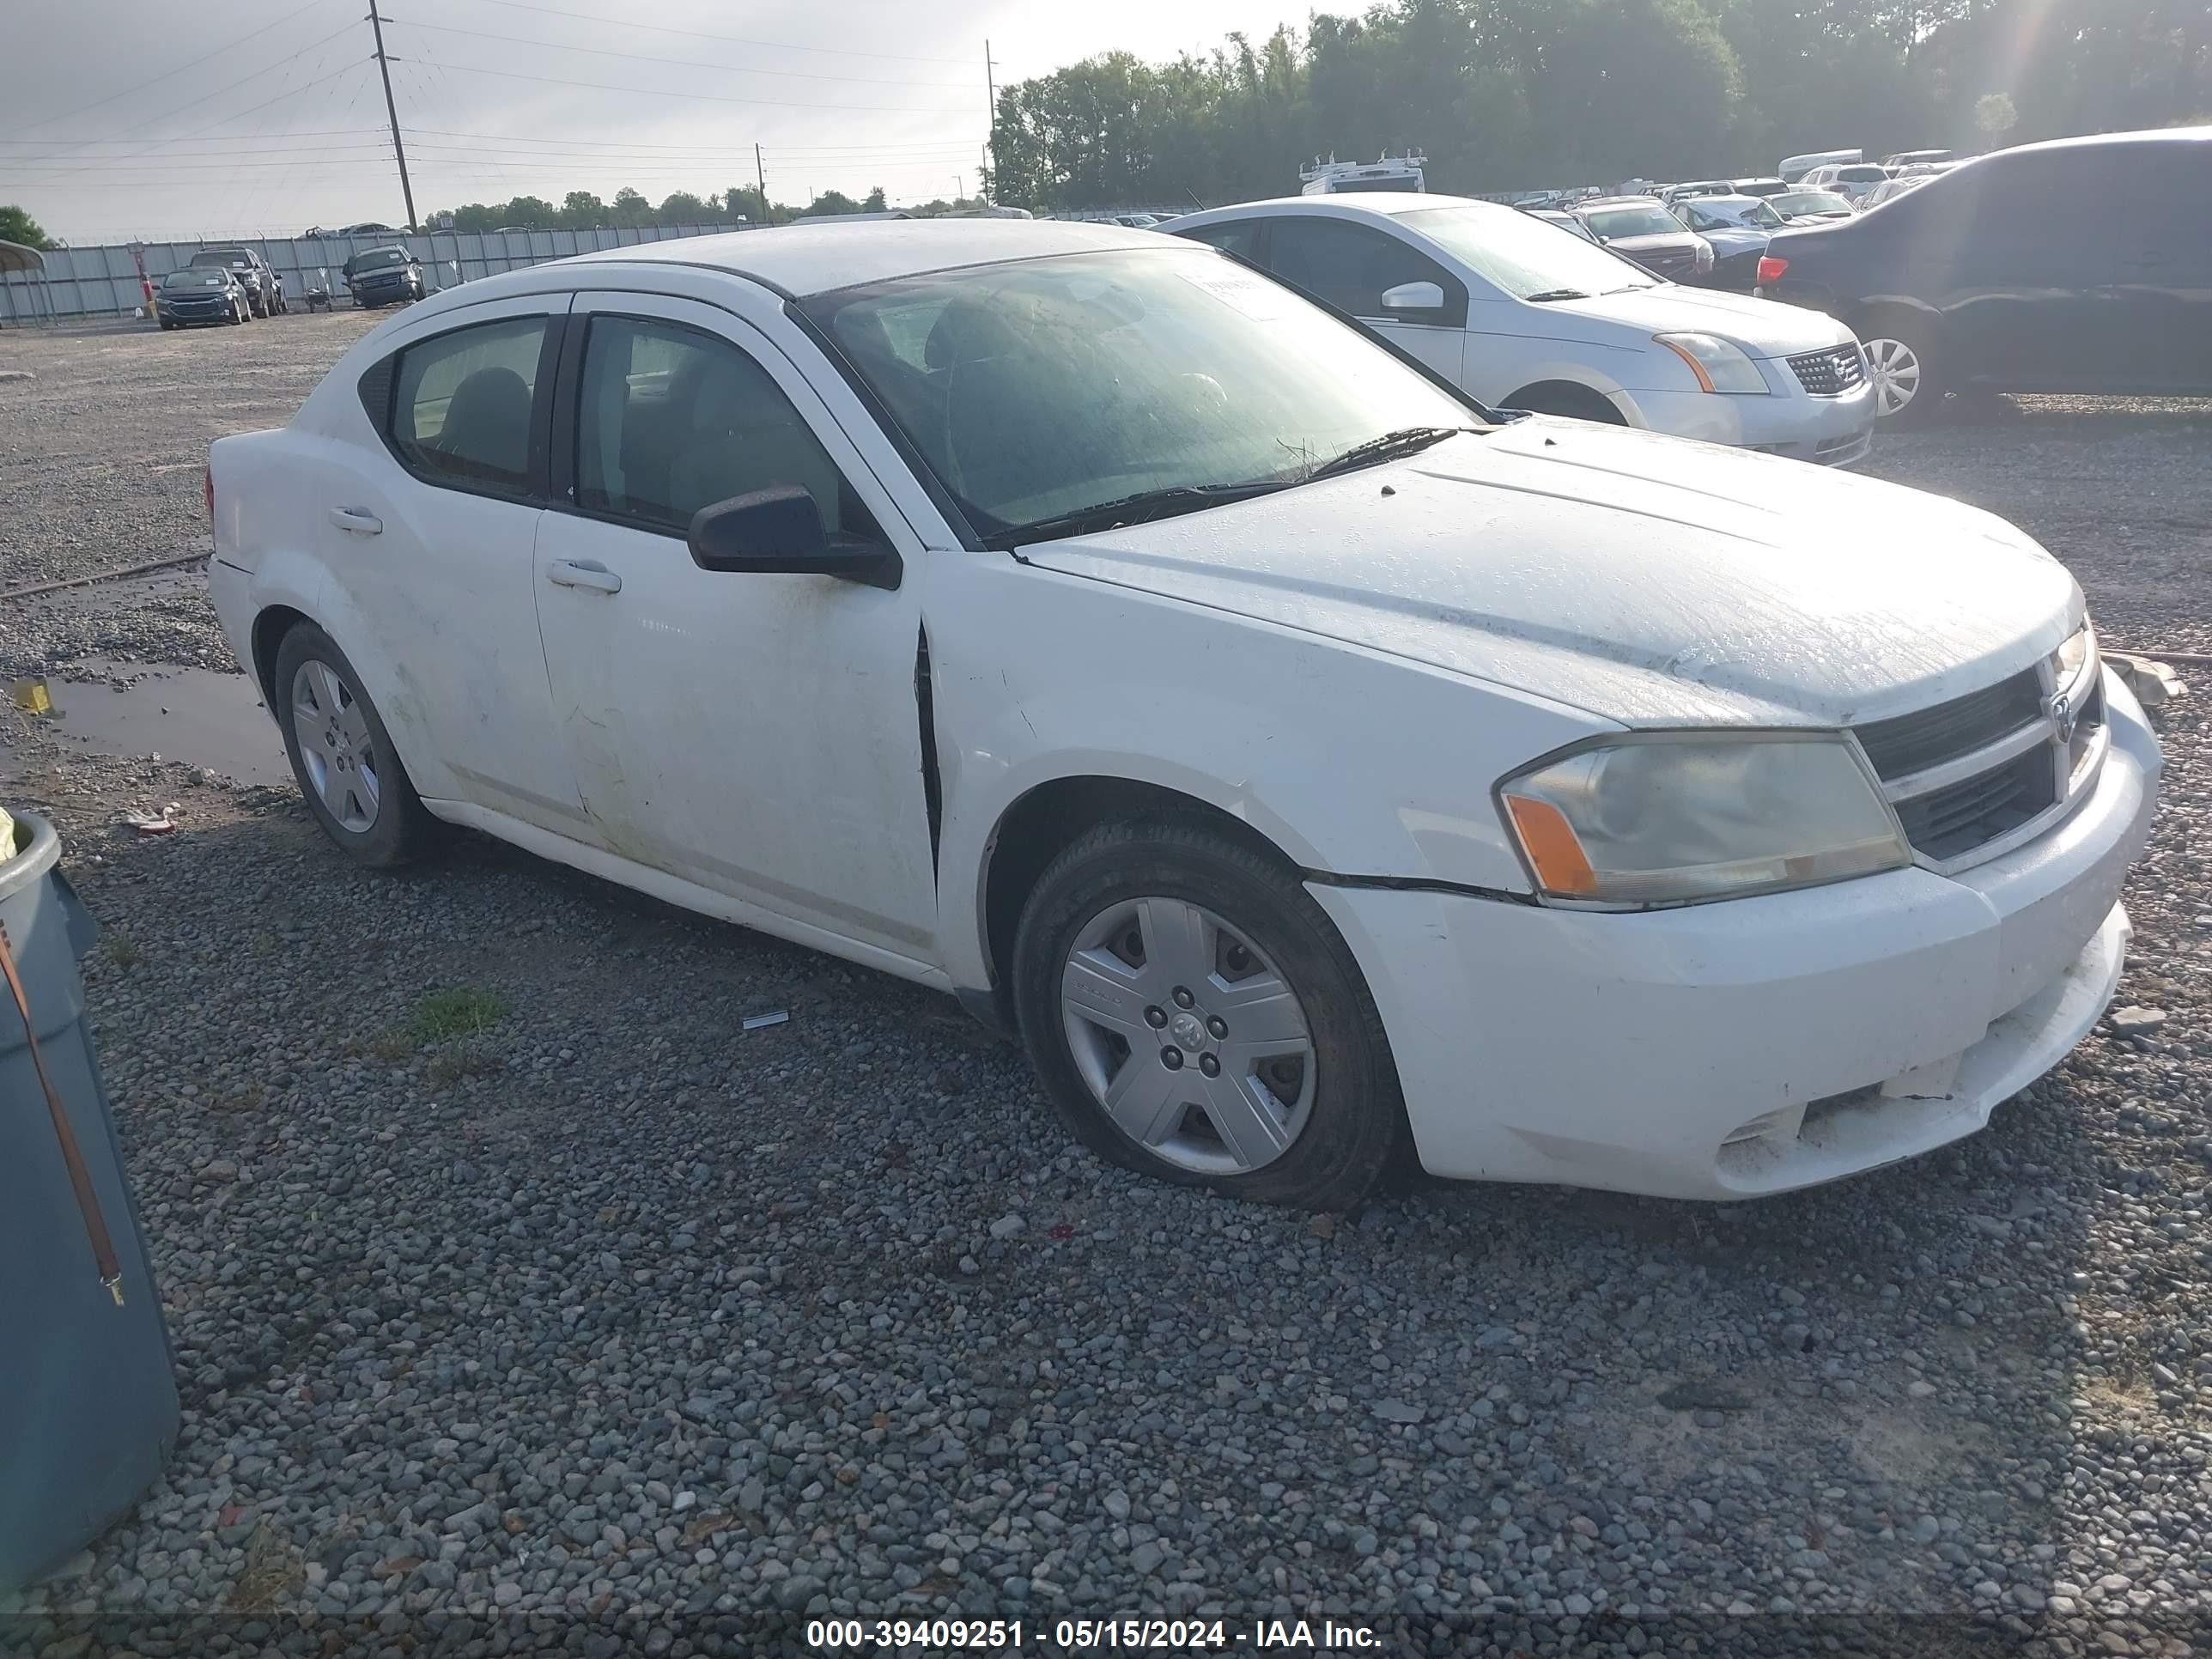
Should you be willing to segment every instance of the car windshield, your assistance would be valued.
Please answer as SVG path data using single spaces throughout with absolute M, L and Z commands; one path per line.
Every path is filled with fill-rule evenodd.
M 1397 216 L 1402 228 L 1430 239 L 1498 288 L 1516 298 L 1576 293 L 1588 295 L 1658 285 L 1650 274 L 1577 235 L 1555 234 L 1558 228 L 1509 209 L 1465 206 L 1419 210 Z
M 1851 211 L 1849 200 L 1830 191 L 1815 190 L 1793 192 L 1771 198 L 1771 205 L 1784 215 L 1795 216 L 1826 213 L 1846 214 Z
M 226 268 L 236 270 L 251 269 L 251 259 L 244 252 L 234 250 L 203 251 L 194 255 L 189 262 L 192 266 L 203 268 Z
M 832 291 L 804 301 L 803 310 L 828 333 L 980 533 L 988 538 L 1153 492 L 1294 483 L 1357 447 L 1413 428 L 1469 427 L 1474 413 L 1358 331 L 1276 283 L 1208 249 L 1164 240 L 1162 252 L 1121 250 L 967 268 Z
M 183 270 L 173 272 L 165 276 L 161 285 L 165 289 L 220 289 L 227 285 L 227 278 L 221 270 Z
M 1682 234 L 1686 227 L 1657 204 L 1592 210 L 1583 216 L 1594 232 L 1601 238 L 1614 239 Z
M 403 250 L 392 249 L 368 252 L 356 257 L 354 263 L 357 270 L 399 265 L 404 264 L 408 257 Z
M 1779 228 L 1784 222 L 1780 215 L 1761 199 L 1752 198 L 1692 201 L 1686 204 L 1692 229 L 1702 229 L 1728 226 L 1753 226 L 1764 228 Z

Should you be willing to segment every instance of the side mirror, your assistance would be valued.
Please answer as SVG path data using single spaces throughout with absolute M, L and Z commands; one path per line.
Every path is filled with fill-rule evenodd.
M 1385 313 L 1433 312 L 1442 309 L 1445 301 L 1441 286 L 1434 282 L 1419 281 L 1396 285 L 1384 291 L 1381 297 L 1381 307 Z
M 833 544 L 825 532 L 817 504 L 805 486 L 785 483 L 708 504 L 693 515 L 686 539 L 695 562 L 702 569 L 721 572 L 826 574 L 891 590 L 898 588 L 903 568 L 895 550 L 879 544 Z

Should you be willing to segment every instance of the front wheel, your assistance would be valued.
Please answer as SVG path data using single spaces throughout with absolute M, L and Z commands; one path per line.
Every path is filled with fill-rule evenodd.
M 1370 1194 L 1405 1142 L 1407 1121 L 1381 1018 L 1347 945 L 1290 869 L 1194 820 L 1170 817 L 1104 824 L 1079 839 L 1049 866 L 1026 903 L 1015 940 L 1012 988 L 1022 1036 L 1049 1097 L 1074 1135 L 1105 1158 L 1172 1182 L 1210 1185 L 1234 1196 L 1323 1211 L 1353 1207 Z
M 407 863 L 428 848 L 438 825 L 421 803 L 379 714 L 347 658 L 321 629 L 302 623 L 285 635 L 275 663 L 276 705 L 290 763 L 309 807 L 331 840 L 357 861 L 374 867 Z

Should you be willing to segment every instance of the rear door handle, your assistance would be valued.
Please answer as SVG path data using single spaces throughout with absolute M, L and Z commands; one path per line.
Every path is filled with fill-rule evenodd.
M 580 588 L 607 594 L 614 594 L 621 590 L 622 583 L 619 576 L 598 564 L 563 560 L 549 562 L 546 572 L 547 580 L 554 585 L 573 588 Z
M 363 535 L 380 535 L 383 527 L 380 519 L 367 511 L 342 507 L 331 507 L 329 512 L 330 520 L 340 529 Z

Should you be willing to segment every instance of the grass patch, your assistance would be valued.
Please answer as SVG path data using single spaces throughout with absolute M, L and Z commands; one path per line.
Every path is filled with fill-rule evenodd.
M 426 996 L 417 1006 L 411 1030 L 418 1042 L 432 1043 L 477 1034 L 489 1030 L 505 1016 L 506 1007 L 502 1000 L 492 992 L 465 987 L 436 992 Z
M 128 934 L 111 925 L 105 932 L 104 941 L 108 957 L 118 967 L 127 971 L 143 959 L 143 953 Z

